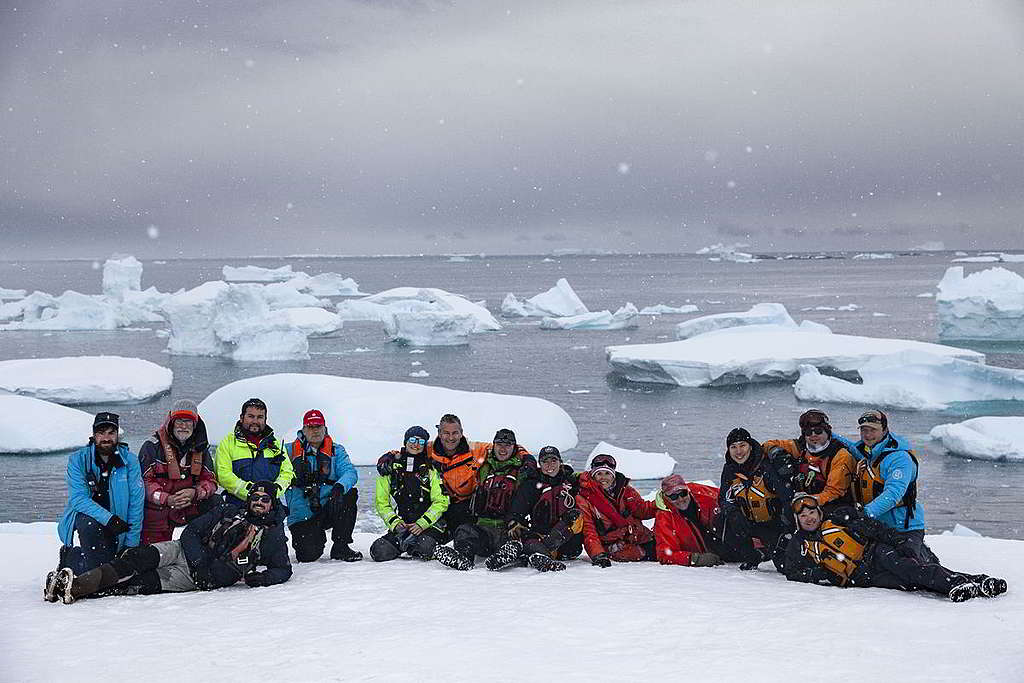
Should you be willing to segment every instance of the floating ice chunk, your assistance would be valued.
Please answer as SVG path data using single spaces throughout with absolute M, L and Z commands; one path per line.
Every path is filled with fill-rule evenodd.
M 716 330 L 743 326 L 773 324 L 796 328 L 798 326 L 788 313 L 784 305 L 777 303 L 758 303 L 746 312 L 731 312 L 707 315 L 676 324 L 676 339 L 686 339 Z
M 678 307 L 674 307 L 663 304 L 657 304 L 657 305 L 645 307 L 639 311 L 639 315 L 685 314 L 699 312 L 699 308 L 694 305 L 683 305 Z
M 358 299 L 356 300 L 342 300 L 337 303 L 336 309 L 340 319 L 348 321 L 372 321 L 383 322 L 390 318 L 391 309 L 387 306 Z M 429 305 L 424 304 L 418 308 L 424 310 L 432 310 Z
M 945 244 L 941 241 L 927 241 L 913 247 L 911 248 L 917 251 L 941 251 L 945 250 Z
M 290 438 L 300 426 L 302 415 L 313 406 L 323 411 L 333 438 L 344 445 L 356 465 L 374 465 L 381 453 L 400 446 L 403 433 L 410 425 L 421 424 L 432 430 L 442 413 L 454 413 L 461 418 L 467 438 L 471 440 L 490 440 L 498 428 L 507 427 L 515 431 L 523 445 L 534 452 L 550 443 L 564 451 L 575 447 L 578 441 L 577 428 L 568 414 L 554 403 L 538 398 L 480 392 L 461 391 L 406 382 L 388 382 L 313 374 L 276 374 L 236 381 L 217 390 L 199 404 L 212 439 L 219 439 L 233 430 L 239 405 L 251 396 L 263 396 L 269 404 L 269 419 L 279 436 Z
M 435 288 L 397 287 L 361 299 L 339 302 L 338 311 L 343 318 L 351 320 L 360 318 L 348 317 L 359 313 L 374 314 L 378 317 L 364 319 L 373 319 L 389 322 L 390 313 L 400 311 L 424 311 L 444 312 L 471 315 L 474 321 L 473 332 L 481 332 L 498 330 L 502 327 L 489 311 L 463 297 Z M 365 306 L 365 304 L 376 304 L 384 307 L 386 311 Z
M 81 356 L 69 357 L 9 360 L 0 362 L 0 389 L 21 395 L 69 405 L 104 403 L 131 403 L 147 400 L 169 390 L 174 374 L 168 369 L 146 360 L 113 356 Z
M 452 346 L 469 344 L 469 335 L 473 333 L 477 321 L 472 315 L 445 311 L 393 311 L 385 324 L 385 335 L 391 341 L 414 346 Z
M 578 315 L 563 317 L 544 317 L 540 324 L 541 329 L 617 330 L 622 329 L 632 329 L 637 327 L 638 311 L 632 303 L 628 303 L 613 314 L 609 311 L 590 312 Z
M 236 267 L 225 265 L 222 270 L 224 280 L 230 282 L 277 282 L 290 280 L 297 275 L 292 269 L 291 265 L 287 265 L 273 269 L 256 266 L 248 266 Z
M 101 330 L 115 330 L 122 324 L 120 307 L 115 303 L 109 303 L 106 297 L 87 295 L 69 290 L 53 300 L 54 307 L 38 308 L 38 318 L 30 319 L 37 315 L 36 310 L 25 308 L 23 321 L 7 323 L 1 329 L 12 330 L 58 330 L 62 331 Z
M 502 314 L 508 316 L 533 316 L 564 317 L 580 315 L 589 312 L 565 278 L 560 278 L 553 288 L 529 298 L 521 302 L 511 293 L 506 296 L 502 304 Z
M 289 280 L 286 284 L 317 297 L 344 296 L 360 296 L 364 294 L 359 291 L 357 282 L 351 278 L 345 277 L 336 273 L 323 273 L 313 276 L 309 276 L 304 273 L 298 273 L 293 279 Z
M 527 317 L 531 315 L 524 302 L 520 301 L 513 293 L 508 293 L 503 300 L 501 306 L 502 315 L 509 317 Z
M 895 258 L 893 253 L 860 253 L 851 257 L 855 260 L 886 260 Z
M 668 453 L 648 452 L 623 448 L 601 441 L 594 448 L 587 459 L 586 466 L 589 470 L 593 458 L 599 454 L 605 454 L 612 455 L 616 461 L 616 470 L 633 479 L 659 479 L 671 474 L 677 463 Z
M 936 301 L 939 323 L 939 337 L 943 339 L 988 340 L 1024 340 L 1024 277 L 1000 267 L 983 270 L 965 277 L 962 265 L 948 268 L 938 286 Z
M 971 257 L 961 257 L 952 259 L 952 263 L 993 263 L 1000 262 L 1001 259 L 997 256 L 975 256 Z
M 934 294 L 930 292 L 922 292 L 924 293 L 917 294 L 916 297 L 919 298 L 931 298 L 935 295 Z
M 591 393 L 589 389 L 584 389 L 574 390 L 570 389 L 567 393 L 575 395 L 583 394 L 587 394 Z
M 721 260 L 739 263 L 753 263 L 759 260 L 749 253 L 738 251 L 739 249 L 748 246 L 743 244 L 726 245 L 722 243 L 716 243 L 716 244 L 704 247 L 694 252 L 698 255 L 710 255 L 709 260 Z
M 1024 461 L 1024 417 L 1014 416 L 998 416 L 996 417 L 978 417 L 958 423 L 937 425 L 930 432 L 930 436 L 939 441 L 950 453 L 964 457 L 998 461 Z
M 213 325 L 220 298 L 227 295 L 230 285 L 221 281 L 210 281 L 202 284 L 190 290 L 173 296 L 164 305 L 164 310 L 171 325 L 171 334 L 169 338 L 168 349 L 171 354 L 180 355 L 195 355 L 218 356 L 226 352 L 225 342 L 218 338 Z
M 952 530 L 944 530 L 940 535 L 949 536 L 984 538 L 983 535 L 966 526 L 957 522 Z
M 47 293 L 36 291 L 30 295 L 20 300 L 7 303 L 0 305 L 0 321 L 10 321 L 22 316 L 24 322 L 30 322 L 39 320 L 44 310 L 50 308 L 55 308 L 59 305 L 56 297 Z
M 0 394 L 0 453 L 21 454 L 46 453 L 72 449 L 86 444 L 92 432 L 93 416 L 82 411 L 39 399 L 15 395 Z
M 288 308 L 272 312 L 271 319 L 284 322 L 286 327 L 293 327 L 298 329 L 308 336 L 317 335 L 325 335 L 333 333 L 341 329 L 343 324 L 341 319 L 337 314 L 318 307 L 303 307 L 301 308 Z
M 794 392 L 798 400 L 819 403 L 824 402 L 858 404 L 913 410 L 941 410 L 947 406 L 937 403 L 911 389 L 892 382 L 885 382 L 877 385 L 865 386 L 834 377 L 821 375 L 816 367 L 809 365 L 799 365 L 800 377 L 794 385 Z
M 416 378 L 428 377 L 430 376 L 429 372 L 423 370 L 420 370 L 409 373 L 409 377 L 418 377 Z
M 853 375 L 873 357 L 892 354 L 907 350 L 916 350 L 978 362 L 984 361 L 984 355 L 973 351 L 916 341 L 830 334 L 824 326 L 810 325 L 806 321 L 798 327 L 774 325 L 740 327 L 708 333 L 680 341 L 651 344 L 611 346 L 606 347 L 607 358 L 614 371 L 631 381 L 676 384 L 683 386 L 709 386 L 796 379 L 800 365 L 811 365 L 827 372 Z
M 0 287 L 0 300 L 13 300 L 22 299 L 27 296 L 27 291 L 23 289 L 11 289 Z
M 300 292 L 293 284 L 294 280 L 293 281 L 272 283 L 264 287 L 263 294 L 269 306 L 273 309 L 300 308 L 321 306 L 322 301 L 312 294 Z
M 123 299 L 125 293 L 129 291 L 141 291 L 141 278 L 144 266 L 135 257 L 116 255 L 107 260 L 103 265 L 102 288 L 103 294 L 114 299 Z
M 305 332 L 293 326 L 283 323 L 279 324 L 262 325 L 245 335 L 238 338 L 230 355 L 234 361 L 271 361 L 304 360 L 309 359 L 308 340 Z

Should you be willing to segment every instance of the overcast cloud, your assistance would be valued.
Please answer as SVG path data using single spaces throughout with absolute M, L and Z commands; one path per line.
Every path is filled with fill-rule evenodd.
M 692 250 L 713 242 L 746 242 L 753 250 L 907 248 L 937 239 L 950 248 L 1020 247 L 1024 209 L 1024 15 L 1016 2 L 610 2 L 605 0 L 489 2 L 96 2 L 33 2 L 0 10 L 0 229 L 6 257 L 103 256 L 117 250 L 144 256 L 319 253 L 540 252 L 569 247 L 663 251 Z

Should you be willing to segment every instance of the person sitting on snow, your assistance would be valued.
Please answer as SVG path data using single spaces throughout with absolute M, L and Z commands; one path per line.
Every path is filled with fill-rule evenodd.
M 277 500 L 274 481 L 253 482 L 245 504 L 240 508 L 232 504 L 223 504 L 193 520 L 184 529 L 180 539 L 126 549 L 120 556 L 94 569 L 80 574 L 67 569 L 60 570 L 48 583 L 45 596 L 48 601 L 69 604 L 83 597 L 118 594 L 122 595 L 209 590 L 230 586 L 242 579 L 249 588 L 275 585 L 288 581 L 292 573 L 283 526 L 284 512 Z
M 350 548 L 356 518 L 358 491 L 355 487 L 359 476 L 344 447 L 328 434 L 325 418 L 320 410 L 310 410 L 303 416 L 303 425 L 291 447 L 292 465 L 295 475 L 286 493 L 289 530 L 298 563 L 313 562 L 322 556 L 326 543 L 326 529 L 332 529 L 331 559 L 352 562 L 362 560 L 362 554 Z
M 119 415 L 101 411 L 94 418 L 93 433 L 87 445 L 69 456 L 66 473 L 68 500 L 58 524 L 58 534 L 62 544 L 58 569 L 67 568 L 77 573 L 83 573 L 113 559 L 118 552 L 139 545 L 143 525 L 145 493 L 138 456 L 129 450 L 127 444 L 119 443 Z M 73 546 L 76 533 L 79 545 Z M 49 581 L 56 572 L 50 572 Z
M 662 564 L 702 567 L 721 565 L 723 561 L 715 551 L 716 545 L 713 529 L 713 518 L 717 506 L 718 488 L 699 484 L 688 484 L 680 474 L 671 474 L 663 479 L 655 500 L 658 510 L 655 518 L 654 531 L 658 561 Z
M 205 424 L 198 414 L 196 404 L 189 399 L 175 401 L 163 424 L 140 448 L 139 457 L 146 494 L 145 512 L 141 540 L 142 544 L 151 544 L 171 540 L 174 529 L 186 525 L 189 521 L 221 504 L 223 500 L 215 492 L 217 488 Z
M 954 602 L 962 602 L 978 596 L 995 597 L 1007 591 L 1006 580 L 981 574 L 975 575 L 952 571 L 936 563 L 920 561 L 905 535 L 890 528 L 877 519 L 836 511 L 833 515 L 837 521 L 826 520 L 817 499 L 809 494 L 797 494 L 791 503 L 799 528 L 787 547 L 783 569 L 788 580 L 844 587 L 875 587 L 908 590 L 920 589 L 944 595 Z
M 370 548 L 371 559 L 378 562 L 394 560 L 403 553 L 424 560 L 432 560 L 437 544 L 445 538 L 443 516 L 449 501 L 442 489 L 440 476 L 431 464 L 426 452 L 429 434 L 422 426 L 413 426 L 406 431 L 403 446 L 400 451 L 390 453 L 378 461 L 378 475 L 375 491 L 375 508 L 389 530 L 387 534 L 375 540 Z
M 239 419 L 232 433 L 226 436 L 219 442 L 215 458 L 217 479 L 224 492 L 225 502 L 241 506 L 255 481 L 273 481 L 278 487 L 278 494 L 288 487 L 293 477 L 292 465 L 283 442 L 275 438 L 273 430 L 267 424 L 267 406 L 260 398 L 249 398 L 242 406 Z
M 629 479 L 616 471 L 616 460 L 612 455 L 600 454 L 592 458 L 590 471 L 580 474 L 579 486 L 580 491 L 576 498 L 583 520 L 583 545 L 593 565 L 603 568 L 611 567 L 612 560 L 623 562 L 652 560 L 656 559 L 656 546 L 653 534 L 641 521 L 655 517 L 657 508 L 654 502 L 644 500 L 629 483 Z

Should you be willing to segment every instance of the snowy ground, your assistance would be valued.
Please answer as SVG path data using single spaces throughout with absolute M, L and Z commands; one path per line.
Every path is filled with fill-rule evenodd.
M 2 680 L 137 680 L 152 677 L 293 680 L 659 680 L 732 680 L 753 666 L 758 680 L 799 680 L 809 672 L 828 672 L 827 680 L 934 681 L 1020 681 L 1024 647 L 1019 631 L 1024 620 L 1024 542 L 938 535 L 928 541 L 948 566 L 1005 576 L 1011 592 L 995 600 L 976 599 L 960 606 L 934 596 L 875 589 L 834 589 L 790 583 L 771 570 L 742 574 L 734 566 L 706 569 L 618 564 L 604 571 L 577 560 L 563 573 L 541 575 L 528 568 L 495 574 L 479 568 L 465 574 L 407 559 L 386 564 L 321 562 L 297 566 L 291 582 L 274 588 L 248 589 L 242 586 L 209 593 L 87 600 L 68 606 L 41 601 L 42 578 L 54 563 L 58 544 L 51 524 L 0 524 L 0 546 L 7 561 L 0 564 L 0 595 L 6 625 L 2 628 Z M 358 533 L 355 545 L 366 554 L 372 535 Z

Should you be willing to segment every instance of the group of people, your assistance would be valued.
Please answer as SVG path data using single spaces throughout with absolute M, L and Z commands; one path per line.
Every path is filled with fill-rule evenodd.
M 657 561 L 663 564 L 702 567 L 734 563 L 748 571 L 769 560 L 790 580 L 809 583 L 932 591 L 958 603 L 978 596 L 995 597 L 1008 590 L 1004 579 L 946 569 L 925 542 L 923 512 L 917 500 L 918 460 L 906 440 L 890 432 L 886 414 L 870 409 L 858 419 L 859 441 L 834 434 L 826 413 L 811 409 L 800 416 L 798 438 L 757 442 L 744 427 L 728 432 L 720 487 L 690 483 L 677 473 L 664 478 L 652 501 L 640 495 L 609 454 L 596 454 L 585 472 L 575 472 L 555 446 L 544 446 L 535 456 L 519 443 L 512 429 L 498 429 L 491 442 L 469 442 L 457 415 L 442 415 L 434 439 L 422 425 L 408 428 L 400 446 L 379 458 L 373 505 L 388 531 L 369 547 L 372 560 L 383 563 L 403 555 L 465 571 L 482 558 L 490 571 L 529 566 L 541 572 L 560 571 L 585 551 L 593 566 L 607 568 L 618 562 Z M 119 416 L 108 412 L 96 414 L 89 444 L 68 457 L 68 503 L 57 528 L 62 544 L 57 568 L 45 577 L 44 600 L 69 604 L 83 597 L 217 589 L 242 581 L 251 588 L 287 582 L 292 573 L 285 531 L 287 525 L 297 563 L 321 559 L 331 534 L 330 559 L 352 562 L 364 559 L 351 545 L 357 510 L 357 471 L 343 445 L 332 440 L 322 411 L 309 410 L 290 444 L 276 437 L 268 423 L 266 402 L 254 397 L 243 404 L 233 432 L 221 439 L 212 458 L 204 424 L 193 401 L 179 400 L 137 456 L 119 441 Z

